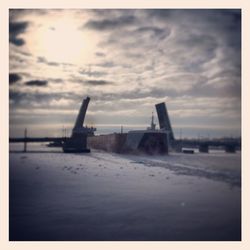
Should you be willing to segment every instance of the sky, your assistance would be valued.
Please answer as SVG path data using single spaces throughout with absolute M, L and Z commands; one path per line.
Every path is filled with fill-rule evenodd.
M 9 14 L 9 78 L 10 136 L 22 136 L 26 127 L 30 136 L 62 136 L 62 128 L 66 128 L 69 136 L 82 101 L 88 95 L 91 99 L 85 121 L 87 125 L 97 127 L 97 134 L 119 132 L 122 124 L 124 131 L 146 128 L 150 123 L 153 111 L 155 115 L 155 121 L 158 126 L 155 108 L 155 104 L 165 101 L 176 138 L 181 137 L 209 137 L 240 136 L 241 132 L 241 11 L 236 9 L 90 9 L 17 9 L 10 9 Z

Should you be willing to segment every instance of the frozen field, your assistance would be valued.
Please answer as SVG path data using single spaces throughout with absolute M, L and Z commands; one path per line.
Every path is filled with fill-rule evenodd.
M 38 152 L 23 153 L 17 152 L 10 153 L 10 240 L 80 240 L 84 241 L 115 240 L 225 240 L 240 240 L 241 236 L 241 158 L 240 153 L 234 154 L 217 153 L 188 155 L 182 154 L 172 154 L 168 156 L 137 156 L 112 154 L 93 150 L 90 154 L 65 154 L 58 152 L 44 152 L 44 150 L 52 150 L 39 148 Z M 33 146 L 29 146 L 30 151 Z

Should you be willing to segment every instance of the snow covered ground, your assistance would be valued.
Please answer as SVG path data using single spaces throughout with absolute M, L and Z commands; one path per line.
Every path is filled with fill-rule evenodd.
M 52 149 L 29 144 L 29 150 L 35 150 L 29 153 L 11 152 L 10 158 L 10 240 L 80 240 L 84 241 L 115 240 L 177 240 L 240 240 L 241 236 L 241 157 L 240 153 L 228 154 L 221 152 L 214 152 L 207 154 L 199 154 L 189 155 L 177 153 L 166 156 L 142 156 L 112 154 L 94 150 L 89 154 L 62 154 L 59 149 Z

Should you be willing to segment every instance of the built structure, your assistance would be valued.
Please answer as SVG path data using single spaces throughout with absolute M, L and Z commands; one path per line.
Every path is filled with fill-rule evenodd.
M 93 132 L 93 128 L 85 127 L 83 126 L 85 118 L 86 113 L 90 99 L 88 96 L 87 98 L 83 100 L 83 101 L 73 128 L 71 136 L 64 141 L 62 147 L 63 147 L 63 151 L 67 153 L 70 152 L 90 152 L 90 149 L 87 148 L 87 137 L 89 133 Z

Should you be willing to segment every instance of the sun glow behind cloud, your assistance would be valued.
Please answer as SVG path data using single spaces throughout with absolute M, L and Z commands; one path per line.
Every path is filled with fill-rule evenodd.
M 45 20 L 42 25 L 37 28 L 35 32 L 33 31 L 27 41 L 27 47 L 34 53 L 38 56 L 44 57 L 49 61 L 60 63 L 83 64 L 91 63 L 93 60 L 96 42 L 97 42 L 96 36 L 92 32 L 84 31 L 80 30 L 79 23 L 74 19 L 70 16 L 63 17 L 59 16 L 55 16 Z

